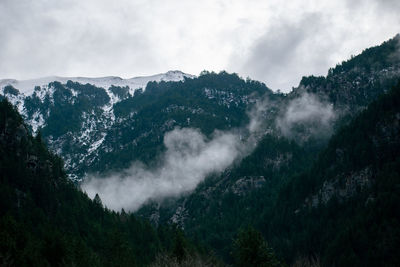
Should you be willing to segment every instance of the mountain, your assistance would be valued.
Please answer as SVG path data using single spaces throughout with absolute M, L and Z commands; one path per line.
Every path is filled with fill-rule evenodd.
M 244 124 L 247 119 L 246 111 L 249 103 L 254 102 L 255 96 L 271 91 L 261 83 L 241 80 L 238 76 L 225 73 L 217 74 L 209 73 L 196 78 L 185 78 L 185 82 L 149 82 L 144 90 L 137 89 L 132 96 L 128 88 L 112 86 L 106 89 L 88 84 L 84 85 L 73 81 L 68 81 L 64 84 L 54 81 L 43 87 L 37 87 L 31 95 L 26 96 L 19 93 L 15 88 L 8 86 L 3 89 L 4 95 L 17 106 L 34 131 L 40 128 L 42 135 L 52 150 L 63 157 L 71 179 L 80 181 L 86 172 L 101 172 L 108 169 L 119 169 L 128 167 L 134 159 L 149 163 L 162 148 L 162 136 L 177 126 L 199 128 L 206 134 L 210 134 L 216 129 L 226 129 Z
M 187 236 L 201 246 L 209 248 L 228 263 L 234 263 L 232 239 L 249 236 L 258 242 L 264 253 L 270 245 L 280 258 L 291 264 L 305 265 L 309 264 L 373 266 L 381 262 L 389 266 L 397 266 L 398 260 L 394 251 L 398 244 L 398 218 L 396 207 L 398 196 L 398 82 L 400 78 L 399 35 L 378 46 L 370 48 L 329 70 L 326 77 L 304 76 L 299 85 L 287 94 L 271 91 L 265 84 L 224 72 L 217 73 L 203 72 L 197 77 L 184 77 L 178 81 L 149 81 L 142 90 L 110 83 L 85 84 L 78 80 L 45 81 L 29 94 L 24 94 L 17 90 L 18 84 L 3 86 L 2 92 L 20 111 L 32 130 L 39 133 L 51 149 L 64 159 L 69 178 L 77 183 L 86 177 L 97 176 L 100 185 L 132 180 L 131 171 L 144 181 L 148 174 L 155 179 L 149 191 L 160 193 L 155 195 L 134 191 L 134 186 L 128 195 L 113 194 L 118 203 L 142 194 L 147 197 L 139 210 L 132 208 L 136 215 L 150 221 L 154 226 L 175 225 L 184 230 Z M 203 171 L 204 162 L 210 165 L 218 163 L 216 155 L 223 152 L 226 147 L 234 149 L 225 154 L 232 158 L 227 167 Z M 160 191 L 170 180 L 188 182 L 194 177 L 198 177 L 194 186 L 188 189 L 182 184 L 173 184 L 172 193 Z M 242 235 L 248 225 L 253 225 L 269 241 L 267 246 L 252 229 Z M 169 179 L 162 182 L 163 172 L 179 170 L 164 176 Z M 205 146 L 206 156 L 197 157 L 203 150 Z M 214 140 L 225 140 L 224 147 Z M 217 149 L 206 150 L 211 143 Z M 171 151 L 171 142 L 178 148 Z M 129 183 L 121 183 L 122 187 L 128 187 Z M 108 194 L 102 201 L 109 201 Z
M 142 93 L 147 83 L 159 81 L 179 81 L 195 77 L 178 71 L 170 71 L 164 74 L 145 77 L 138 77 L 124 80 L 118 77 L 90 78 L 81 78 L 50 77 L 34 80 L 21 81 L 11 80 L 1 80 L 3 94 L 14 104 L 35 133 L 40 128 L 43 136 L 52 150 L 63 156 L 70 178 L 74 180 L 80 180 L 84 172 L 86 166 L 91 164 L 96 157 L 100 146 L 111 129 L 117 123 L 127 119 L 120 117 L 116 118 L 114 114 L 114 107 L 121 101 Z
M 39 133 L 33 138 L 18 111 L 4 98 L 0 103 L 0 223 L 0 266 L 167 266 L 224 266 L 223 262 L 211 255 L 209 251 L 186 238 L 181 229 L 168 225 L 152 227 L 148 221 L 138 217 L 131 213 L 111 211 L 104 207 L 98 194 L 91 200 L 70 181 L 64 172 L 62 160 L 47 149 Z M 282 266 L 258 232 L 252 229 L 242 232 L 241 237 L 236 240 L 238 260 L 243 261 L 269 262 L 275 266 Z M 259 251 L 256 258 L 245 250 L 249 244 Z M 256 236 L 257 240 L 253 241 L 252 236 Z
M 34 137 L 30 135 L 27 127 L 18 113 L 8 101 L 2 100 L 0 104 L 0 199 L 0 266 L 142 266 L 154 261 L 157 254 L 174 255 L 174 246 L 178 245 L 175 241 L 179 235 L 180 240 L 188 244 L 185 248 L 188 252 L 195 251 L 179 230 L 169 227 L 154 228 L 146 221 L 124 211 L 117 213 L 104 208 L 98 195 L 94 200 L 89 199 L 87 195 L 79 190 L 67 177 L 63 169 L 63 162 L 59 157 L 48 151 L 39 134 Z
M 346 126 L 340 129 L 331 139 L 327 147 L 320 154 L 316 162 L 312 164 L 310 169 L 298 175 L 294 175 L 280 191 L 275 206 L 268 215 L 269 220 L 264 222 L 262 227 L 271 242 L 277 242 L 275 248 L 281 247 L 283 253 L 292 257 L 299 255 L 319 259 L 323 266 L 399 266 L 400 260 L 396 253 L 400 243 L 400 214 L 398 209 L 400 177 L 400 83 L 372 103 Z M 284 234 L 286 240 L 281 239 Z
M 284 258 L 289 262 L 293 262 L 302 255 L 313 258 L 320 255 L 302 251 L 299 256 L 299 244 L 294 245 L 287 237 L 293 218 L 281 218 L 282 211 L 288 208 L 280 206 L 276 202 L 287 204 L 291 194 L 311 186 L 300 178 L 290 193 L 283 193 L 294 178 L 308 172 L 308 168 L 320 166 L 315 162 L 328 144 L 331 134 L 338 131 L 365 110 L 369 104 L 390 90 L 399 80 L 399 59 L 393 60 L 393 56 L 398 50 L 399 35 L 379 46 L 369 49 L 329 71 L 327 77 L 304 77 L 299 86 L 286 96 L 281 97 L 278 115 L 271 121 L 275 123 L 285 118 L 284 114 L 301 114 L 309 114 L 312 119 L 307 121 L 298 116 L 291 126 L 288 134 L 280 130 L 278 122 L 277 131 L 268 132 L 258 143 L 256 148 L 238 164 L 231 167 L 221 174 L 209 177 L 190 194 L 175 200 L 169 200 L 162 203 L 156 202 L 143 207 L 138 213 L 152 220 L 154 224 L 175 223 L 185 229 L 186 233 L 212 247 L 227 261 L 231 260 L 231 242 L 240 228 L 250 224 L 262 229 L 267 238 Z M 319 131 L 327 125 L 313 115 L 323 113 L 330 109 L 335 117 L 329 124 L 332 128 L 328 135 L 324 135 L 325 131 Z M 332 190 L 332 184 L 324 179 L 324 175 L 309 175 L 309 179 L 314 182 L 318 179 L 326 182 L 324 190 Z M 324 110 L 309 97 L 313 96 L 323 103 Z M 274 222 L 268 223 L 272 220 L 276 220 L 287 227 L 282 229 Z M 306 202 L 307 195 L 302 200 L 297 199 L 293 203 Z M 300 233 L 305 235 L 312 233 L 311 229 Z M 325 136 L 323 143 L 315 136 L 317 132 L 317 137 Z M 308 198 L 309 204 L 319 198 Z M 292 247 L 281 245 L 287 241 Z M 289 212 L 300 212 L 297 207 Z M 356 182 L 351 181 L 353 187 L 357 187 Z M 358 137 L 352 139 L 356 145 Z M 307 243 L 304 248 L 310 249 Z M 342 189 L 336 191 L 342 193 Z
M 400 58 L 399 54 L 400 42 L 400 33 L 393 38 L 384 42 L 378 46 L 366 49 L 360 54 L 356 56 L 352 56 L 350 60 L 345 61 L 333 68 L 329 69 L 327 77 L 314 77 L 316 76 L 303 77 L 298 87 L 294 89 L 291 94 L 296 95 L 306 92 L 312 93 L 327 98 L 330 102 L 343 109 L 353 112 L 364 109 L 372 101 L 387 91 L 397 83 L 400 72 Z
M 53 76 L 29 80 L 22 80 L 6 79 L 0 80 L 0 88 L 2 92 L 12 103 L 18 107 L 19 111 L 30 124 L 34 132 L 45 124 L 45 119 L 50 114 L 42 114 L 37 105 L 43 104 L 50 99 L 54 105 L 53 93 L 59 89 L 54 85 L 63 84 L 67 84 L 67 82 L 85 85 L 92 85 L 102 95 L 105 106 L 103 108 L 107 113 L 108 117 L 112 118 L 112 111 L 113 105 L 130 96 L 133 96 L 137 90 L 144 90 L 148 82 L 173 81 L 181 81 L 187 78 L 194 78 L 195 76 L 178 71 L 170 71 L 166 73 L 150 76 L 136 77 L 128 79 L 123 79 L 119 77 L 105 77 L 97 78 L 75 77 L 63 77 Z M 79 94 L 91 93 L 87 92 L 75 91 L 71 88 L 70 92 L 75 97 Z M 90 105 L 97 105 L 101 103 L 89 100 Z M 105 96 L 103 89 L 107 95 Z M 26 98 L 28 103 L 25 103 Z
M 96 78 L 80 77 L 66 77 L 52 76 L 36 79 L 26 80 L 4 79 L 0 79 L 0 88 L 3 88 L 7 86 L 11 86 L 26 95 L 31 95 L 34 91 L 36 86 L 43 88 L 47 87 L 48 84 L 56 81 L 65 84 L 68 80 L 82 84 L 89 84 L 106 89 L 110 88 L 111 86 L 120 87 L 129 87 L 129 92 L 132 96 L 135 90 L 140 88 L 144 89 L 148 82 L 155 81 L 155 82 L 166 81 L 180 81 L 186 78 L 194 78 L 195 76 L 175 70 L 176 71 L 169 71 L 165 73 L 148 76 L 143 76 L 126 79 L 114 76 Z
M 320 264 L 324 266 L 398 266 L 399 259 L 395 251 L 400 244 L 400 215 L 398 211 L 400 176 L 399 153 L 400 137 L 400 83 L 393 90 L 379 98 L 334 135 L 316 159 L 313 151 L 300 147 L 295 143 L 272 137 L 265 137 L 252 154 L 246 158 L 236 167 L 229 169 L 220 176 L 210 177 L 191 194 L 177 200 L 146 205 L 137 213 L 152 220 L 154 224 L 174 223 L 182 227 L 189 236 L 211 247 L 228 262 L 232 260 L 230 240 L 236 236 L 238 229 L 250 224 L 260 229 L 279 256 L 289 263 L 306 264 Z

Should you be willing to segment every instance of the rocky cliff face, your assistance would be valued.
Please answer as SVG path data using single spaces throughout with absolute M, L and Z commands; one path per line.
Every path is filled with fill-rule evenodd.
M 326 180 L 316 194 L 306 198 L 303 207 L 314 208 L 327 203 L 334 198 L 341 203 L 369 189 L 372 185 L 374 181 L 373 173 L 370 167 L 366 167 L 366 168 L 360 171 L 348 174 L 347 175 L 343 174 L 331 180 Z M 299 209 L 295 211 L 297 214 L 300 210 Z

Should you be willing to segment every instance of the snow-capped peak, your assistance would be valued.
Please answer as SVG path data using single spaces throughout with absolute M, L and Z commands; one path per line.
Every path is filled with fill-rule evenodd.
M 80 77 L 66 77 L 52 76 L 35 79 L 26 80 L 4 79 L 0 79 L 0 89 L 2 89 L 8 85 L 10 85 L 18 90 L 25 95 L 29 95 L 33 93 L 35 86 L 45 87 L 51 82 L 57 81 L 64 84 L 69 80 L 80 83 L 84 84 L 88 83 L 106 89 L 113 85 L 122 87 L 129 86 L 131 95 L 137 88 L 145 88 L 148 82 L 153 81 L 180 81 L 185 78 L 194 78 L 194 75 L 187 74 L 180 71 L 174 70 L 176 71 L 169 71 L 165 73 L 158 74 L 150 76 L 143 76 L 124 79 L 120 77 L 114 76 L 100 77 L 96 78 Z

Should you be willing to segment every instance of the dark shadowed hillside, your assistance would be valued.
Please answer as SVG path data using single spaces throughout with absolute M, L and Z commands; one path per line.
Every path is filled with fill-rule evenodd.
M 274 211 L 270 213 L 270 220 L 262 222 L 266 235 L 280 248 L 282 253 L 292 257 L 303 256 L 320 259 L 322 264 L 328 266 L 398 266 L 400 261 L 396 252 L 400 245 L 400 215 L 399 210 L 400 190 L 400 85 L 397 86 L 374 102 L 348 125 L 339 130 L 331 139 L 328 146 L 320 155 L 309 171 L 293 177 L 280 192 Z
M 185 257 L 196 250 L 185 238 L 180 231 L 172 227 L 159 227 L 155 229 L 146 221 L 124 211 L 116 212 L 105 209 L 99 197 L 91 200 L 68 179 L 63 169 L 63 162 L 59 157 L 48 151 L 39 134 L 35 137 L 31 136 L 21 117 L 9 102 L 4 100 L 0 102 L 0 256 L 0 266 L 142 266 L 155 260 L 157 253 L 173 261 L 178 256 L 175 251 L 177 235 L 181 243 L 180 257 Z

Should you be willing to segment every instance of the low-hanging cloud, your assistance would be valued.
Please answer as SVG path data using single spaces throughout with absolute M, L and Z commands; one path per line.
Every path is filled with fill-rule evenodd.
M 251 136 L 258 132 L 260 129 L 264 129 L 266 127 L 265 123 L 265 119 L 264 115 L 267 110 L 271 105 L 271 104 L 268 97 L 264 96 L 263 98 L 257 100 L 254 105 L 252 109 L 247 113 L 250 119 L 248 126 L 247 124 L 247 129 Z
M 192 190 L 207 176 L 213 173 L 221 172 L 235 161 L 243 152 L 244 147 L 237 134 L 216 131 L 213 135 L 211 139 L 206 138 L 198 129 L 184 128 L 177 128 L 172 131 L 167 133 L 164 138 L 164 143 L 166 150 L 160 158 L 160 164 L 152 170 L 140 162 L 133 163 L 131 167 L 121 173 L 117 173 L 105 178 L 97 178 L 92 175 L 88 176 L 82 186 L 82 187 L 92 198 L 97 192 L 107 207 L 116 210 L 123 208 L 127 210 L 134 211 L 150 199 L 157 200 L 167 197 L 176 196 Z
M 276 123 L 278 128 L 284 136 L 292 139 L 313 137 L 324 137 L 329 136 L 332 132 L 332 124 L 336 117 L 332 104 L 323 102 L 319 100 L 318 96 L 304 92 L 301 96 L 290 101 L 282 116 L 277 118 Z
M 102 177 L 92 174 L 87 175 L 81 187 L 92 199 L 97 193 L 107 207 L 117 211 L 123 208 L 130 211 L 135 211 L 149 200 L 159 201 L 167 197 L 174 197 L 191 191 L 209 175 L 222 172 L 236 161 L 251 152 L 257 142 L 258 134 L 264 128 L 262 112 L 263 114 L 270 102 L 265 98 L 256 102 L 254 106 L 248 113 L 250 120 L 249 124 L 245 127 L 228 131 L 215 131 L 209 138 L 202 134 L 199 129 L 187 128 L 177 128 L 165 134 L 164 139 L 165 150 L 158 158 L 159 165 L 153 167 L 149 167 L 141 162 L 134 162 L 131 167 L 123 171 Z

